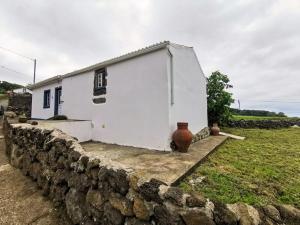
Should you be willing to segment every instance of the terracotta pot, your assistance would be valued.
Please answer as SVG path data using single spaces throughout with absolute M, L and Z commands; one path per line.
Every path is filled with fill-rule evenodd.
M 180 151 L 181 152 L 187 152 L 188 149 L 192 141 L 192 137 L 193 137 L 192 133 L 188 130 L 188 123 L 184 122 L 178 122 L 177 125 L 177 129 L 173 134 L 172 138 L 176 146 L 176 150 Z
M 212 135 L 217 136 L 219 135 L 220 129 L 221 128 L 219 128 L 217 123 L 213 123 L 213 127 L 211 127 L 211 131 Z

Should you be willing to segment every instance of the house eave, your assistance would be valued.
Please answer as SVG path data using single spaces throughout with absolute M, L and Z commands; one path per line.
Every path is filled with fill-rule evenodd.
M 59 82 L 63 79 L 69 77 L 78 75 L 87 72 L 99 69 L 105 67 L 137 57 L 160 50 L 165 48 L 172 43 L 169 42 L 171 41 L 165 41 L 158 43 L 138 50 L 121 56 L 104 61 L 84 68 L 62 75 L 58 75 L 42 81 L 32 85 L 28 85 L 28 89 L 32 90 L 47 85 Z
M 41 81 L 35 84 L 30 85 L 29 84 L 27 88 L 30 90 L 32 90 L 42 87 L 46 85 L 57 83 L 58 83 L 62 80 L 62 76 L 61 75 L 57 75 L 57 76 L 52 77 L 48 79 Z
M 165 41 L 154 45 L 149 46 L 127 54 L 114 58 L 86 67 L 72 72 L 66 74 L 61 77 L 64 78 L 65 78 L 77 75 L 82 73 L 91 71 L 99 69 L 105 67 L 124 61 L 140 56 L 153 52 L 166 48 L 170 43 L 169 41 Z

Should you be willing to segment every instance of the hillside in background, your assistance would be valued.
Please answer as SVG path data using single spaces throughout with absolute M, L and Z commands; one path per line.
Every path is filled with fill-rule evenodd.
M 8 91 L 12 91 L 11 90 L 23 87 L 23 86 L 18 84 L 12 83 L 5 81 L 0 81 L 0 94 L 4 94 Z
M 231 108 L 230 111 L 231 109 L 232 114 L 236 115 L 247 116 L 255 116 L 272 117 L 288 117 L 282 112 L 277 113 L 275 112 L 264 110 L 249 110 L 247 109 L 243 110 Z

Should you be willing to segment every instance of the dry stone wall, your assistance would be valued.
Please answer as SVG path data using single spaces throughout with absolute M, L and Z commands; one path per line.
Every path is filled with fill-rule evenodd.
M 226 122 L 228 123 L 225 125 L 229 127 L 242 128 L 255 128 L 266 129 L 270 129 L 287 128 L 296 125 L 296 126 L 300 126 L 300 120 L 291 121 L 285 120 L 239 120 L 235 121 L 234 120 Z
M 10 94 L 8 102 L 8 110 L 15 112 L 18 115 L 20 115 L 25 114 L 29 119 L 31 116 L 31 111 L 32 99 L 32 95 L 29 93 L 24 93 L 20 94 L 16 93 L 11 93 L 13 94 Z
M 4 127 L 6 146 L 6 152 L 12 165 L 20 169 L 24 175 L 29 176 L 36 181 L 43 194 L 53 200 L 54 204 L 65 208 L 68 215 L 74 224 L 97 225 L 119 225 L 123 224 L 131 225 L 236 225 L 283 224 L 290 221 L 299 225 L 300 211 L 290 206 L 269 206 L 259 209 L 242 203 L 227 205 L 210 201 L 197 194 L 188 194 L 176 187 L 171 187 L 158 180 L 152 179 L 148 181 L 142 181 L 130 171 L 89 156 L 76 140 L 56 129 L 52 130 L 43 129 L 27 124 L 11 124 L 5 118 Z

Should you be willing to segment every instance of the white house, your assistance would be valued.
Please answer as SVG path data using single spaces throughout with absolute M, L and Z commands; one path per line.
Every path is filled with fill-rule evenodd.
M 188 122 L 190 131 L 195 134 L 207 126 L 206 80 L 193 48 L 164 41 L 160 43 L 69 73 L 53 77 L 35 84 L 31 87 L 32 91 L 32 118 L 46 119 L 58 114 L 66 115 L 70 119 L 91 121 L 91 140 L 130 146 L 169 151 L 172 134 L 177 128 L 177 122 Z
M 12 92 L 15 93 L 19 94 L 23 94 L 27 93 L 32 94 L 32 91 L 25 87 L 21 87 L 23 88 L 13 89 Z

